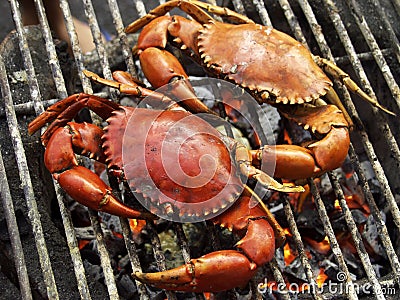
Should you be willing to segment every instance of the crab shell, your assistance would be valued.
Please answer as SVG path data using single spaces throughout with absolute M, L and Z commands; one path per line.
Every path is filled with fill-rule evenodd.
M 104 129 L 103 142 L 103 148 L 107 158 L 106 162 L 111 170 L 123 170 L 125 178 L 132 190 L 143 195 L 147 201 L 146 206 L 154 213 L 168 213 L 165 209 L 167 203 L 181 216 L 185 214 L 189 216 L 205 216 L 222 212 L 228 208 L 239 196 L 244 188 L 235 165 L 232 160 L 230 152 L 224 143 L 221 134 L 205 121 L 190 113 L 182 110 L 174 111 L 163 111 L 138 108 L 120 107 L 107 121 L 109 125 Z
M 198 50 L 204 65 L 219 76 L 230 80 L 254 93 L 267 92 L 273 99 L 275 103 L 304 103 L 325 95 L 332 85 L 330 80 L 314 61 L 308 49 L 291 37 L 268 26 L 263 26 L 256 24 L 245 24 L 235 25 L 213 21 L 203 25 L 198 36 Z

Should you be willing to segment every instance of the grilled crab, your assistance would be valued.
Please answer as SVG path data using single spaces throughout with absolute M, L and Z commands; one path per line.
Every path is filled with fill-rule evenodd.
M 186 217 L 194 217 L 198 220 L 210 219 L 214 223 L 228 228 L 243 237 L 236 245 L 238 250 L 223 250 L 210 253 L 197 259 L 192 259 L 189 264 L 164 272 L 147 274 L 137 273 L 133 276 L 161 288 L 186 291 L 221 291 L 244 285 L 250 280 L 258 268 L 272 259 L 276 246 L 280 246 L 285 238 L 282 229 L 257 195 L 242 180 L 242 176 L 255 179 L 267 188 L 283 192 L 300 192 L 304 190 L 301 186 L 283 185 L 252 165 L 252 152 L 235 140 L 223 135 L 208 123 L 180 106 L 166 95 L 138 86 L 130 75 L 124 72 L 114 72 L 114 81 L 104 79 L 88 71 L 84 73 L 93 80 L 120 89 L 124 93 L 147 98 L 152 105 L 164 104 L 168 106 L 162 110 L 122 106 L 106 99 L 83 93 L 70 96 L 54 104 L 29 124 L 28 130 L 31 135 L 50 122 L 41 139 L 46 148 L 44 160 L 47 168 L 60 185 L 73 199 L 90 208 L 126 218 L 153 220 L 159 216 L 169 218 L 176 217 L 184 222 Z M 75 154 L 84 155 L 107 165 L 109 172 L 123 182 L 127 182 L 133 191 L 144 197 L 146 207 L 151 212 L 134 209 L 122 203 L 113 195 L 112 190 L 98 175 L 78 164 Z M 71 121 L 81 109 L 88 107 L 109 124 L 103 129 L 91 123 L 76 123 Z M 250 201 L 254 198 L 260 202 L 255 207 Z M 189 102 L 190 106 L 196 108 L 198 104 Z M 183 174 L 178 174 L 179 167 Z M 174 174 L 167 172 L 172 169 Z

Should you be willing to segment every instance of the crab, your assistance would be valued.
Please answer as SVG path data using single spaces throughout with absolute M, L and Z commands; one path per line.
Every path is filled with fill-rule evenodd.
M 128 73 L 117 71 L 113 73 L 114 80 L 108 80 L 88 71 L 83 72 L 96 82 L 119 88 L 124 93 L 148 99 L 151 105 L 163 105 L 163 110 L 138 107 L 127 107 L 94 95 L 82 93 L 72 95 L 54 104 L 30 123 L 28 127 L 29 134 L 33 134 L 48 123 L 50 124 L 40 138 L 45 148 L 44 160 L 45 166 L 68 195 L 78 202 L 92 209 L 127 218 L 152 221 L 160 217 L 181 221 L 210 219 L 214 224 L 223 226 L 243 237 L 236 245 L 237 250 L 222 250 L 207 254 L 175 269 L 157 273 L 135 273 L 133 277 L 164 289 L 200 292 L 204 291 L 215 292 L 245 285 L 254 275 L 258 268 L 271 260 L 277 247 L 284 242 L 283 230 L 255 192 L 246 183 L 242 176 L 252 178 L 267 188 L 282 192 L 303 192 L 303 187 L 290 184 L 282 184 L 252 165 L 252 152 L 239 142 L 222 134 L 200 117 L 183 108 L 167 96 L 138 85 Z M 120 181 L 128 184 L 132 191 L 143 198 L 145 210 L 135 209 L 121 202 L 113 193 L 112 188 L 100 179 L 99 175 L 78 164 L 76 154 L 83 155 L 107 165 L 108 171 Z M 91 123 L 77 123 L 71 121 L 82 108 L 89 108 L 108 123 L 103 129 Z M 258 201 L 258 205 L 253 205 L 254 198 Z M 181 174 L 176 170 L 181 167 Z M 172 169 L 174 174 L 167 173 Z

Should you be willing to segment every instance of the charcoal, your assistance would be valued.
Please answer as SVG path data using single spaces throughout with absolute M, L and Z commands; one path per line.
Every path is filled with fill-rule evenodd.
M 122 275 L 117 277 L 116 280 L 117 287 L 119 294 L 120 295 L 122 299 L 128 299 L 126 300 L 133 299 L 137 299 L 138 295 L 137 289 L 135 284 L 130 276 L 126 274 L 122 274 Z
M 351 210 L 352 216 L 354 220 L 357 225 L 365 224 L 366 223 L 368 219 L 363 212 L 358 209 L 353 209 L 355 210 Z
M 312 237 L 315 241 L 320 242 L 325 238 L 325 233 L 323 229 L 322 223 L 320 219 L 316 210 L 307 210 L 302 212 L 298 215 L 296 220 L 299 231 L 303 234 L 307 236 Z
M 386 252 L 385 252 L 379 239 L 378 230 L 374 218 L 370 215 L 367 220 L 364 231 L 362 233 L 363 238 L 365 239 L 367 243 L 371 246 L 375 253 L 380 255 L 385 258 L 386 258 Z M 381 214 L 384 221 L 386 219 L 384 214 L 383 212 Z

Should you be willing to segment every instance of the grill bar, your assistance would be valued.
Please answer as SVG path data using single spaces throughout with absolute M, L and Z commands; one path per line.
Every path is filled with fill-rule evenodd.
M 348 290 L 344 291 L 348 294 L 349 299 L 358 299 L 358 298 L 355 292 L 354 286 L 342 253 L 331 224 L 324 204 L 321 198 L 317 187 L 313 179 L 308 179 L 308 183 L 312 194 L 321 220 L 326 234 L 328 238 L 333 252 L 340 268 L 346 275 L 346 281 Z M 384 299 L 384 297 L 382 298 L 382 291 L 380 285 L 372 268 L 366 268 L 366 270 L 368 277 L 373 284 L 373 287 L 375 294 L 381 297 L 378 299 Z M 362 254 L 363 257 L 368 256 L 365 250 Z
M 358 158 L 352 144 L 349 151 L 350 158 L 360 179 L 360 183 L 369 206 L 376 222 L 378 229 L 379 235 L 391 264 L 392 270 L 395 276 L 395 279 L 398 283 L 400 279 L 400 263 L 392 244 L 391 239 L 390 241 L 388 230 L 382 217 L 378 207 L 374 199 L 370 189 L 366 178 L 361 166 Z
M 392 47 L 394 51 L 398 62 L 400 63 L 400 43 L 394 31 L 392 26 L 389 21 L 385 12 L 379 1 L 373 1 L 373 5 L 374 4 L 376 9 L 374 10 L 378 12 L 381 19 L 384 23 L 384 25 L 390 37 L 390 41 L 392 45 Z
M 303 34 L 299 23 L 296 16 L 295 16 L 293 11 L 288 1 L 286 0 L 279 0 L 279 2 L 284 12 L 286 18 L 292 31 L 293 31 L 294 37 L 306 47 L 309 49 L 308 43 L 307 42 Z
M 2 200 L 8 230 L 11 242 L 14 259 L 20 286 L 21 296 L 27 300 L 32 299 L 32 297 L 26 265 L 21 241 L 13 204 L 12 197 L 7 179 L 7 177 L 2 155 L 0 150 L 0 197 Z M 6 72 L 2 56 L 0 54 L 0 78 L 3 98 L 11 97 L 11 93 L 10 88 L 6 80 Z M 7 109 L 12 111 L 12 107 Z
M 273 258 L 269 265 L 270 268 L 273 273 L 274 278 L 279 285 L 280 286 L 285 287 L 285 289 L 283 289 L 281 294 L 280 294 L 283 300 L 288 300 L 292 299 L 290 298 L 288 290 L 286 286 L 285 281 L 282 275 L 282 273 L 275 258 Z
M 123 218 L 119 218 L 120 223 L 125 244 L 131 264 L 132 269 L 133 273 L 137 271 L 143 272 L 140 264 L 139 257 L 138 257 L 135 243 L 133 240 L 132 234 L 129 223 L 128 219 Z M 110 185 L 113 190 L 118 196 L 118 198 L 124 201 L 123 193 L 122 193 L 117 180 L 113 176 L 108 176 L 109 181 Z M 149 299 L 145 286 L 139 281 L 135 280 L 135 283 L 138 289 L 139 294 L 142 300 L 146 300 Z
M 232 0 L 232 3 L 234 7 L 234 10 L 239 13 L 245 15 L 246 13 L 242 2 L 238 0 Z M 225 3 L 222 5 L 226 5 Z M 228 1 L 223 1 L 226 2 Z
M 362 240 L 360 233 L 357 228 L 355 222 L 353 218 L 350 210 L 348 206 L 336 175 L 331 172 L 330 171 L 329 176 L 330 180 L 333 187 L 336 195 L 339 200 L 340 204 L 345 216 L 346 223 L 352 236 L 353 240 L 361 261 L 367 273 L 369 279 L 374 285 L 375 293 L 381 297 L 383 297 L 382 293 L 381 296 L 382 288 L 376 289 L 379 283 L 372 265 Z M 396 257 L 390 242 L 389 244 L 382 241 L 387 248 L 388 255 L 394 255 Z M 396 275 L 399 271 L 394 271 Z M 394 267 L 397 264 L 393 264 Z
M 364 53 L 357 53 L 357 57 L 358 57 L 360 61 L 370 61 L 374 59 L 374 58 L 371 52 L 366 52 Z M 340 65 L 345 65 L 350 63 L 350 61 L 348 57 L 346 56 L 342 56 L 344 57 L 335 57 L 335 62 Z M 384 56 L 386 57 L 390 57 L 392 54 L 392 50 L 390 49 L 382 49 L 381 51 Z
M 74 227 L 73 227 L 71 218 L 68 210 L 64 203 L 64 198 L 62 195 L 62 191 L 59 185 L 54 181 L 53 181 L 64 227 L 66 237 L 69 247 L 70 253 L 74 268 L 75 276 L 77 280 L 78 289 L 82 299 L 91 299 L 89 290 L 81 257 L 79 253 L 79 249 Z M 53 77 L 59 98 L 62 99 L 68 96 L 65 83 L 62 74 L 50 30 L 45 13 L 43 2 L 40 0 L 35 0 L 36 8 L 38 12 L 41 26 L 46 46 L 49 61 L 52 67 L 51 68 Z
M 394 0 L 390 2 L 394 3 L 393 4 L 398 15 L 400 15 L 400 1 L 398 0 Z
M 293 236 L 294 241 L 303 267 L 308 281 L 312 286 L 318 286 L 314 277 L 313 271 L 308 258 L 305 251 L 305 247 L 302 241 L 300 233 L 296 223 L 292 209 L 287 195 L 281 195 L 284 201 L 284 207 L 285 215 L 287 219 L 289 226 L 290 231 Z M 318 299 L 323 299 L 320 294 L 318 289 L 312 289 L 311 292 L 316 300 L 320 300 Z M 280 279 L 279 278 L 274 279 Z
M 144 5 L 143 1 L 139 0 L 135 0 L 132 2 L 134 2 L 137 13 L 139 17 L 141 17 L 145 15 L 146 15 L 146 9 Z
M 361 12 L 358 4 L 353 0 L 345 0 L 350 8 L 353 15 L 364 37 L 366 42 L 371 50 L 372 53 L 389 87 L 398 108 L 400 108 L 400 90 L 386 61 L 379 47 L 377 42 L 372 33 L 367 22 Z
M 40 220 L 40 214 L 38 210 L 29 171 L 21 136 L 18 130 L 18 124 L 11 97 L 5 97 L 6 107 L 6 112 L 7 120 L 15 151 L 17 162 L 21 183 L 24 187 L 24 192 L 29 213 L 30 220 L 35 238 L 36 246 L 48 295 L 49 299 L 59 299 L 55 279 L 45 241 L 42 226 Z M 34 103 L 35 111 L 39 113 L 43 112 L 43 108 L 40 102 L 41 98 L 38 84 L 36 77 L 32 60 L 26 38 L 24 32 L 21 15 L 19 10 L 18 3 L 14 0 L 10 1 L 14 21 L 19 39 L 19 46 L 23 57 L 24 63 L 28 76 L 28 80 L 31 96 Z M 6 76 L 2 78 L 7 78 Z
M 81 299 L 90 300 L 91 298 L 89 289 L 85 274 L 85 270 L 83 264 L 81 255 L 80 255 L 78 243 L 75 231 L 68 208 L 64 205 L 64 198 L 62 195 L 62 191 L 59 185 L 54 182 L 57 199 L 60 210 L 61 215 L 65 232 L 66 239 L 68 244 L 69 250 L 73 265 L 74 269 L 75 276 L 77 281 L 77 287 L 81 297 Z
M 119 299 L 118 291 L 117 288 L 113 272 L 113 270 L 109 256 L 104 240 L 103 231 L 102 233 L 100 222 L 98 218 L 97 212 L 93 211 L 94 210 L 89 210 L 90 220 L 96 235 L 97 247 L 99 254 L 107 288 L 109 295 L 110 299 L 115 300 Z
M 147 222 L 147 227 L 149 230 L 153 251 L 155 260 L 160 271 L 163 271 L 167 270 L 165 260 L 165 256 L 161 246 L 161 243 L 154 224 L 151 220 Z M 175 293 L 171 291 L 166 291 L 167 296 L 169 300 L 175 300 L 177 299 Z
M 263 2 L 260 0 L 253 0 L 252 2 L 255 8 L 258 13 L 261 20 L 262 24 L 269 26 L 272 26 L 272 23 L 268 13 L 265 7 Z
M 60 7 L 64 16 L 64 19 L 69 37 L 75 61 L 77 67 L 78 75 L 81 81 L 84 92 L 89 94 L 93 93 L 91 85 L 90 80 L 84 76 L 82 71 L 85 69 L 83 64 L 83 60 L 84 62 L 82 51 L 80 47 L 78 38 L 73 21 L 72 15 L 67 0 L 60 0 Z
M 13 20 L 14 20 L 19 39 L 19 45 L 27 72 L 28 76 L 28 82 L 30 89 L 31 97 L 34 104 L 35 111 L 39 114 L 43 112 L 43 108 L 41 102 L 40 92 L 34 69 L 33 61 L 32 60 L 25 35 L 21 15 L 19 9 L 18 2 L 12 0 L 10 2 L 13 15 Z
M 338 10 L 331 0 L 327 0 L 324 2 L 327 6 L 329 14 L 336 28 L 336 30 L 351 60 L 353 67 L 360 79 L 363 88 L 368 91 L 376 99 L 375 93 L 373 91 L 371 86 L 368 81 L 366 74 L 356 54 L 354 47 L 351 43 L 348 33 L 341 20 L 339 14 L 335 13 Z M 364 130 L 359 130 L 362 137 L 364 146 L 370 161 L 372 163 L 375 174 L 382 188 L 382 190 L 389 204 L 396 225 L 400 230 L 400 212 L 382 167 Z M 397 162 L 400 162 L 399 148 L 393 136 L 389 127 L 386 122 L 384 122 L 383 118 L 376 108 L 372 108 L 374 117 L 377 121 L 377 125 L 381 132 L 385 135 L 385 139 L 390 144 L 390 148 Z M 345 99 L 346 105 L 353 115 L 356 120 L 361 120 L 352 108 L 354 105 Z
M 96 50 L 99 56 L 101 65 L 103 69 L 103 73 L 104 77 L 108 79 L 112 79 L 112 76 L 109 63 L 107 52 L 106 52 L 103 40 L 102 35 L 95 13 L 92 2 L 91 0 L 83 0 L 85 12 L 89 26 L 91 30 L 94 42 L 96 46 Z
M 142 269 L 140 265 L 139 257 L 138 257 L 135 243 L 132 238 L 132 234 L 130 229 L 128 220 L 120 217 L 120 221 L 123 232 L 124 239 L 128 253 L 132 268 L 133 273 L 137 271 L 142 272 Z M 136 285 L 138 289 L 140 297 L 143 300 L 148 300 L 149 298 L 145 286 L 140 282 L 136 280 L 135 281 Z
M 17 115 L 30 115 L 35 113 L 34 108 L 34 104 L 32 101 L 28 101 L 28 102 L 20 104 L 14 104 L 14 110 Z M 59 98 L 53 98 L 55 99 L 43 100 L 42 103 L 44 109 L 45 109 L 52 105 L 60 100 Z M 92 93 L 95 95 L 101 97 L 108 97 L 108 93 L 104 92 L 100 92 L 98 93 Z M 1 107 L 0 116 L 1 117 L 5 117 L 5 112 Z
M 131 50 L 128 44 L 126 33 L 124 31 L 124 27 L 121 16 L 119 8 L 117 3 L 116 0 L 108 0 L 108 2 L 115 26 L 115 27 L 120 44 L 127 67 L 128 72 L 134 76 L 134 77 L 138 76 L 136 74 L 135 66 L 132 55 L 131 54 Z
M 48 55 L 48 59 L 57 91 L 60 98 L 64 98 L 68 96 L 64 80 L 55 48 L 47 19 L 42 0 L 35 0 L 35 4 L 38 15 L 39 21 L 41 25 L 43 37 L 45 41 L 46 48 Z

